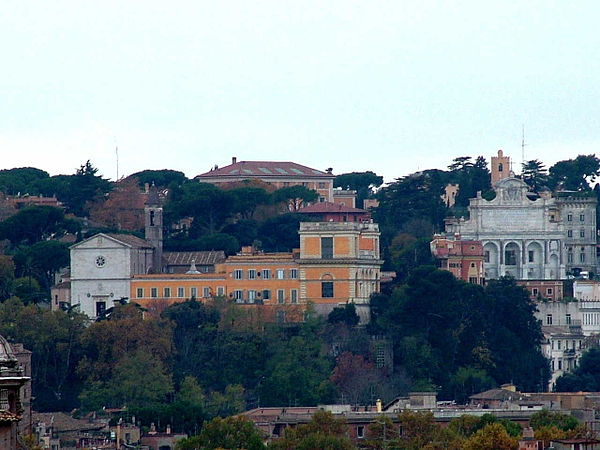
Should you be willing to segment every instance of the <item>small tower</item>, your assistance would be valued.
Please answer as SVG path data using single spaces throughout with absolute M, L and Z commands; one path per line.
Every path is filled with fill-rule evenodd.
M 498 156 L 491 156 L 491 181 L 492 187 L 499 181 L 509 177 L 511 169 L 510 164 L 510 156 L 504 156 L 502 150 L 498 150 Z
M 153 183 L 148 192 L 148 196 L 145 205 L 145 237 L 154 247 L 152 270 L 155 273 L 160 273 L 162 269 L 163 239 L 163 211 L 156 186 Z

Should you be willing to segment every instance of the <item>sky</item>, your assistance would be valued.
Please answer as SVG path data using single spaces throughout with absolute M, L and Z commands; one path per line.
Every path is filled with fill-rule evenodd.
M 118 177 L 146 169 L 175 169 L 191 177 L 229 163 L 234 155 L 240 160 L 292 161 L 322 170 L 332 167 L 335 174 L 371 170 L 391 181 L 417 170 L 446 167 L 457 156 L 491 156 L 501 149 L 513 159 L 515 172 L 521 171 L 523 126 L 525 130 L 525 160 L 540 159 L 547 165 L 582 154 L 600 153 L 600 34 L 598 26 L 600 3 L 593 1 L 365 1 L 287 0 L 265 1 L 73 1 L 29 2 L 4 0 L 0 18 L 0 168 L 36 167 L 54 174 L 73 172 L 89 159 L 105 178 L 114 179 Z

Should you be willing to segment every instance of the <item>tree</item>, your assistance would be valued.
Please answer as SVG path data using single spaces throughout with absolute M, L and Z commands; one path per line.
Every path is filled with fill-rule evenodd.
M 579 361 L 579 365 L 572 373 L 568 373 L 563 375 L 556 380 L 555 391 L 560 392 L 574 392 L 583 390 L 588 391 L 597 391 L 600 387 L 600 348 L 593 347 L 584 352 Z
M 470 395 L 493 388 L 495 384 L 494 380 L 489 376 L 485 370 L 472 367 L 460 367 L 453 376 L 450 382 L 454 392 L 454 399 L 459 403 L 466 403 L 468 400 Z
M 139 187 L 143 188 L 146 184 L 151 185 L 153 184 L 158 187 L 168 187 L 173 184 L 176 185 L 182 185 L 188 180 L 183 172 L 167 169 L 160 170 L 144 170 L 130 175 L 122 181 L 135 180 Z
M 355 449 L 347 435 L 347 427 L 345 419 L 336 419 L 331 412 L 321 411 L 316 411 L 310 422 L 292 427 L 286 428 L 284 437 L 272 443 L 269 447 L 275 450 L 289 450 L 293 449 L 306 450 L 320 449 L 339 450 L 350 450 Z
M 414 450 L 423 449 L 426 445 L 434 440 L 438 430 L 435 421 L 434 417 L 432 412 L 426 412 L 405 410 L 398 415 L 402 429 L 402 433 L 400 440 L 406 449 Z
M 266 377 L 259 389 L 262 403 L 268 406 L 291 405 L 314 405 L 333 401 L 334 391 L 333 386 L 329 379 L 332 368 L 332 364 L 328 357 L 324 354 L 322 342 L 316 335 L 307 332 L 303 335 L 293 336 L 287 341 L 273 343 L 272 354 L 266 364 Z
M 6 255 L 0 255 L 0 301 L 4 301 L 5 299 L 9 298 L 12 292 L 12 287 L 13 281 L 15 277 L 15 266 L 13 260 L 10 256 Z
M 264 205 L 269 203 L 271 199 L 271 195 L 265 189 L 257 187 L 248 186 L 246 187 L 239 187 L 229 191 L 235 196 L 236 203 L 235 206 L 235 210 L 244 220 L 252 219 L 256 210 L 260 205 Z
M 288 213 L 280 215 L 266 220 L 259 226 L 257 239 L 261 244 L 262 249 L 267 252 L 287 252 L 291 251 L 295 248 L 299 248 L 300 244 L 299 236 L 298 232 L 300 223 L 302 219 L 299 214 Z
M 487 425 L 465 441 L 463 449 L 468 450 L 516 450 L 518 446 L 517 440 L 511 437 L 503 426 L 498 423 L 495 423 Z
M 17 273 L 21 276 L 30 276 L 34 275 L 44 289 L 49 289 L 54 282 L 54 276 L 60 269 L 68 266 L 70 261 L 70 257 L 68 245 L 58 241 L 40 241 L 29 247 L 23 247 L 15 254 L 14 258 Z
M 37 195 L 39 192 L 37 188 L 37 182 L 48 178 L 49 174 L 42 170 L 29 167 L 24 168 L 17 168 L 5 170 L 0 170 L 0 191 L 10 195 L 26 194 Z
M 342 322 L 349 326 L 355 326 L 359 324 L 360 319 L 356 312 L 356 306 L 352 303 L 348 303 L 342 307 L 336 307 L 329 313 L 328 318 L 328 322 L 332 324 Z
M 355 190 L 357 194 L 356 204 L 358 208 L 364 208 L 364 199 L 372 197 L 375 193 L 375 189 L 380 187 L 383 183 L 383 177 L 377 175 L 371 171 L 366 171 L 364 172 L 355 172 L 338 175 L 334 180 L 334 187 L 339 187 L 350 190 Z
M 235 212 L 236 198 L 234 194 L 211 184 L 205 183 L 190 182 L 185 184 L 179 189 L 174 190 L 165 207 L 165 217 L 172 221 L 191 216 L 194 220 L 189 231 L 189 237 L 195 238 L 205 234 L 213 234 L 221 231 Z
M 111 395 L 107 400 L 109 406 L 118 406 L 127 405 L 133 407 L 138 407 L 150 404 L 158 404 L 165 401 L 167 395 L 173 391 L 171 376 L 161 359 L 144 350 L 139 349 L 123 358 L 115 365 L 108 391 Z
M 574 417 L 570 415 L 544 409 L 532 415 L 530 422 L 531 427 L 535 430 L 545 427 L 555 427 L 564 431 L 571 431 L 576 429 L 580 422 Z
M 536 159 L 534 160 L 530 160 L 522 164 L 522 178 L 528 185 L 533 192 L 539 192 L 540 188 L 544 186 L 548 181 L 548 176 L 547 171 L 543 163 Z
M 90 208 L 90 216 L 92 220 L 112 229 L 118 230 L 137 231 L 144 228 L 144 203 L 145 197 L 140 191 L 137 180 L 134 176 L 116 182 L 114 188 L 109 194 L 107 198 L 94 202 Z
M 342 403 L 361 404 L 369 404 L 373 399 L 373 395 L 377 395 L 378 387 L 382 382 L 384 378 L 384 374 L 382 370 L 376 368 L 372 362 L 368 361 L 361 355 L 357 355 L 350 352 L 343 352 L 336 360 L 336 365 L 331 376 L 331 380 L 337 387 L 339 392 L 342 396 Z
M 200 434 L 180 441 L 176 445 L 176 450 L 217 449 L 235 449 L 258 450 L 265 449 L 262 433 L 258 430 L 250 420 L 241 416 L 222 418 L 218 417 L 209 422 L 204 424 Z
M 600 160 L 594 155 L 578 155 L 576 159 L 564 160 L 558 162 L 551 167 L 549 171 L 549 184 L 552 189 L 560 189 L 576 191 L 587 191 L 591 190 L 590 185 L 600 173 Z
M 292 186 L 281 188 L 273 192 L 272 196 L 274 203 L 281 203 L 285 204 L 285 211 L 295 212 L 299 210 L 305 203 L 312 202 L 318 199 L 318 193 L 315 191 L 299 185 Z
M 98 169 L 92 165 L 89 160 L 78 168 L 74 176 L 69 179 L 69 191 L 66 198 L 60 198 L 66 205 L 68 211 L 80 217 L 88 216 L 91 203 L 96 200 L 101 196 L 110 191 L 111 187 L 111 183 L 98 175 Z
M 73 220 L 65 218 L 64 213 L 61 209 L 48 206 L 31 206 L 21 210 L 16 214 L 12 216 L 0 223 L 0 239 L 9 239 L 14 246 L 21 244 L 32 245 L 39 241 L 62 236 L 66 232 L 76 233 L 80 228 L 79 224 Z

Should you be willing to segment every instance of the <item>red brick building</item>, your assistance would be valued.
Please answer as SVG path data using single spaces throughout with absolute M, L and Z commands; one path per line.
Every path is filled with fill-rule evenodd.
M 435 235 L 433 240 L 430 245 L 432 254 L 438 261 L 441 269 L 450 271 L 456 278 L 475 284 L 484 284 L 484 256 L 483 247 L 481 241 L 469 240 L 462 240 L 458 234 L 453 238 L 444 237 L 440 235 Z

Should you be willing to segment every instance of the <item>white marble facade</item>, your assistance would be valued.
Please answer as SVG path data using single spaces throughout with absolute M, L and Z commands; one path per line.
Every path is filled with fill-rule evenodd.
M 510 177 L 501 180 L 495 184 L 496 197 L 489 201 L 479 195 L 469 202 L 470 219 L 447 219 L 446 232 L 460 235 L 462 239 L 482 241 L 484 249 L 484 262 L 485 278 L 492 279 L 507 275 L 519 279 L 565 279 L 564 232 L 559 209 L 554 198 L 544 196 L 534 199 L 528 191 L 528 187 L 522 180 Z

